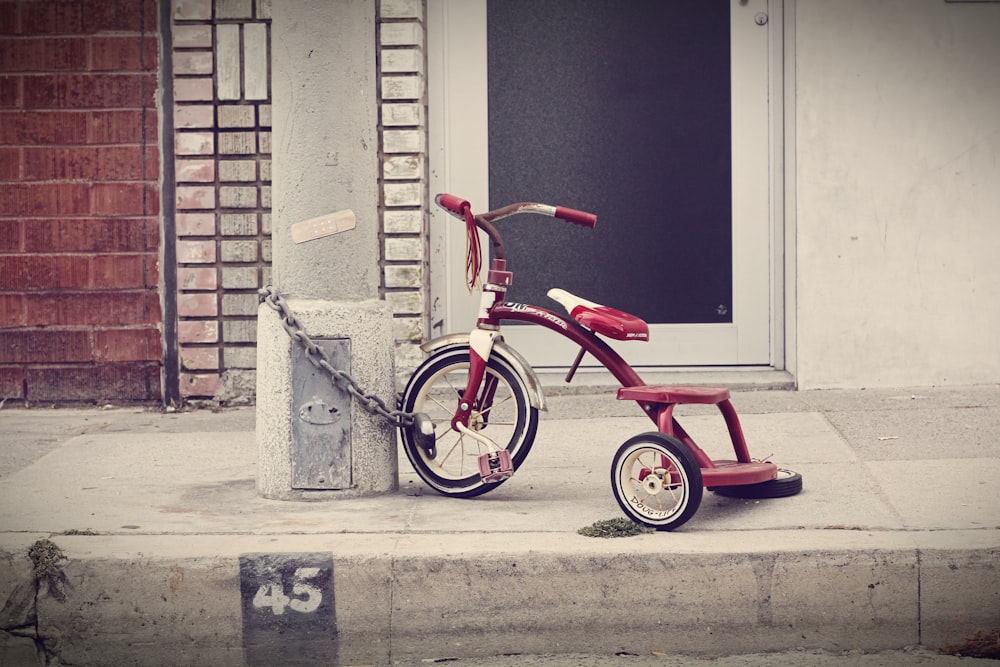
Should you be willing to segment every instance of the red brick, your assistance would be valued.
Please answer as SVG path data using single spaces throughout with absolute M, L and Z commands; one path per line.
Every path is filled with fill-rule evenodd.
M 13 34 L 17 34 L 18 30 L 17 9 L 17 5 L 13 2 L 0 2 L 0 34 L 4 35 Z
M 0 216 L 41 216 L 62 215 L 66 216 L 79 215 L 89 212 L 90 204 L 90 186 L 82 183 L 38 184 L 19 183 L 4 186 L 5 195 L 0 198 Z
M 215 213 L 177 213 L 175 217 L 176 232 L 177 236 L 194 236 L 215 235 Z
M 20 178 L 21 149 L 17 148 L 0 148 L 0 181 L 12 181 Z
M 140 146 L 87 146 L 83 147 L 28 147 L 24 149 L 24 180 L 89 180 L 94 181 L 139 180 L 147 178 L 144 162 L 144 152 Z
M 23 224 L 20 220 L 0 219 L 0 253 L 12 253 L 21 252 L 23 247 L 22 236 L 22 228 Z
M 3 47 L 0 51 L 0 71 L 9 73 L 28 72 L 82 71 L 86 62 L 86 40 L 82 38 L 58 37 L 15 39 L 4 40 Z
M 92 287 L 97 288 L 129 289 L 136 288 L 150 288 L 156 286 L 157 273 L 155 265 L 157 261 L 156 255 L 148 254 L 120 255 L 103 254 L 92 257 L 93 274 Z
M 158 117 L 155 109 L 147 108 L 143 109 L 132 109 L 89 112 L 89 143 L 98 144 L 134 144 L 146 142 L 155 142 L 158 135 L 157 123 Z
M 209 209 L 214 209 L 216 202 L 214 186 L 180 186 L 176 188 L 176 206 L 178 210 Z
M 160 189 L 158 183 L 152 182 L 154 183 L 146 183 L 145 188 L 146 195 L 145 199 L 146 215 L 158 215 L 160 212 Z
M 149 204 L 146 200 L 147 190 L 143 183 L 97 183 L 93 185 L 90 211 L 96 215 L 140 215 L 149 212 Z
M 79 34 L 82 30 L 82 8 L 79 2 L 71 1 L 69 2 L 20 2 L 20 34 Z
M 103 364 L 98 366 L 64 366 L 33 368 L 29 367 L 25 372 L 25 400 L 38 402 L 57 401 L 103 401 L 144 402 L 161 400 L 160 377 L 160 363 L 133 362 L 131 363 Z
M 155 251 L 158 246 L 158 225 L 154 219 L 122 218 L 105 219 L 85 218 L 59 220 L 47 219 L 32 220 L 25 223 L 25 235 L 24 248 L 26 252 L 130 252 Z
M 25 330 L 16 331 L 0 331 L 0 363 L 22 363 L 43 362 L 47 363 L 88 362 L 92 359 L 90 335 L 89 331 L 56 331 L 39 329 Z
M 176 79 L 174 83 L 174 99 L 177 101 L 209 101 L 213 99 L 213 80 L 209 77 L 197 77 L 195 78 Z
M 198 268 L 182 267 L 177 269 L 177 277 L 179 289 L 184 290 L 200 290 L 204 291 L 215 290 L 217 287 L 217 272 L 215 268 Z
M 18 109 L 23 108 L 22 83 L 23 76 L 4 76 L 0 75 L 0 109 Z
M 45 255 L 8 255 L 0 264 L 0 289 L 10 290 L 19 288 L 23 290 L 54 289 L 82 289 L 88 287 L 90 272 L 89 258 L 85 256 Z
M 95 33 L 104 31 L 119 32 L 130 31 L 151 33 L 155 37 L 158 24 L 158 10 L 156 0 L 144 0 L 140 2 L 136 0 L 83 0 L 83 27 L 86 32 Z
M 0 293 L 0 327 L 22 327 L 26 325 L 26 318 L 25 297 L 20 294 L 6 294 Z
M 24 398 L 24 369 L 16 367 L 0 367 L 0 397 L 11 399 L 20 400 Z
M 24 323 L 28 326 L 75 326 L 160 324 L 161 318 L 157 295 L 144 292 L 91 292 L 48 294 L 26 294 L 21 297 L 24 305 Z
M 213 320 L 199 320 L 195 321 L 184 321 L 178 322 L 178 340 L 182 343 L 214 343 L 218 341 L 219 335 L 219 323 Z
M 215 397 L 214 396 L 220 384 L 220 376 L 217 374 L 204 374 L 180 373 L 180 392 L 183 397 L 190 398 L 200 397 L 207 398 Z
M 211 347 L 192 348 L 188 347 L 180 350 L 180 364 L 182 369 L 187 371 L 198 370 L 219 370 L 219 353 L 217 348 Z
M 23 93 L 23 107 L 29 109 L 50 109 L 128 107 L 153 106 L 157 87 L 156 74 L 54 74 L 50 75 L 27 75 Z
M 64 145 L 83 144 L 87 143 L 87 113 L 72 111 L 52 112 L 37 112 L 27 113 L 19 111 L 0 112 L 0 145 L 41 145 L 60 144 Z
M 90 57 L 90 69 L 96 71 L 111 71 L 115 72 L 136 71 L 155 71 L 158 64 L 158 40 L 153 36 L 116 37 L 95 37 L 91 40 Z
M 215 263 L 216 259 L 216 245 L 214 240 L 203 240 L 193 241 L 178 241 L 176 245 L 177 259 L 177 263 Z
M 162 344 L 159 331 L 155 329 L 120 329 L 96 331 L 94 335 L 94 352 L 95 360 L 99 363 L 121 361 L 154 361 L 162 358 Z
M 180 317 L 215 317 L 218 313 L 218 302 L 215 292 L 201 292 L 199 293 L 183 293 L 177 295 L 177 312 Z

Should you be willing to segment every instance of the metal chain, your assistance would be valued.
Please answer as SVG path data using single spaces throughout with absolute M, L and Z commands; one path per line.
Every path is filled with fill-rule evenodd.
M 286 302 L 271 285 L 258 290 L 260 303 L 265 303 L 281 316 L 283 327 L 290 337 L 303 347 L 307 358 L 312 365 L 328 374 L 335 385 L 346 391 L 369 413 L 380 415 L 395 426 L 402 428 L 413 426 L 416 415 L 398 409 L 390 410 L 383 399 L 375 395 L 363 391 L 356 381 L 346 372 L 333 367 L 326 352 L 315 343 L 308 335 Z

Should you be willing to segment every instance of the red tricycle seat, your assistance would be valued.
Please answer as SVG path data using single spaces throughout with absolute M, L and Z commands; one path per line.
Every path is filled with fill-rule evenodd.
M 572 318 L 588 329 L 616 340 L 649 340 L 649 331 L 647 323 L 641 319 L 628 313 L 583 299 L 564 290 L 556 288 L 548 291 L 548 296 L 564 306 Z
M 728 388 L 688 386 L 641 385 L 643 386 L 623 387 L 618 390 L 617 400 L 631 400 L 655 403 L 690 404 L 718 404 L 730 398 L 730 392 Z

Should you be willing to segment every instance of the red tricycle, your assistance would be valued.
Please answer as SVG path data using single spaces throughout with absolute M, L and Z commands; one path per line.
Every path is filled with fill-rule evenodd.
M 794 495 L 802 489 L 802 476 L 770 462 L 752 460 L 727 388 L 646 385 L 631 366 L 599 336 L 622 341 L 648 341 L 650 329 L 642 319 L 555 288 L 547 294 L 566 309 L 568 317 L 538 306 L 504 301 L 513 276 L 506 266 L 506 249 L 494 222 L 521 213 L 543 214 L 592 229 L 596 225 L 596 215 L 568 208 L 535 203 L 518 203 L 474 216 L 469 202 L 450 194 L 439 194 L 436 203 L 465 224 L 467 236 L 466 274 L 471 289 L 479 278 L 481 259 L 478 230 L 484 231 L 492 243 L 493 260 L 484 285 L 477 323 L 471 333 L 449 335 L 427 342 L 422 348 L 431 355 L 415 370 L 403 394 L 401 408 L 408 412 L 425 414 L 423 435 L 415 426 L 403 430 L 403 447 L 416 472 L 430 487 L 447 496 L 470 497 L 486 493 L 511 476 L 524 461 L 532 446 L 544 400 L 538 377 L 523 356 L 504 342 L 500 322 L 507 320 L 539 325 L 562 335 L 581 348 L 565 379 L 569 382 L 586 354 L 590 354 L 620 382 L 617 399 L 635 401 L 658 429 L 629 438 L 613 456 L 610 483 L 619 506 L 630 519 L 658 530 L 673 530 L 688 521 L 697 511 L 705 488 L 723 495 L 745 498 L 768 498 Z M 726 422 L 736 460 L 711 460 L 674 417 L 676 404 L 715 404 Z

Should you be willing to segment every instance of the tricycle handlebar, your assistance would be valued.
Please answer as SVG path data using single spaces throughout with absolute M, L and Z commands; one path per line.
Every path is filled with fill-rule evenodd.
M 524 213 L 532 213 L 545 215 L 590 228 L 596 227 L 597 216 L 590 213 L 570 208 L 530 202 L 521 202 L 474 216 L 479 220 L 489 223 L 514 215 Z M 468 201 L 454 195 L 441 193 L 437 195 L 435 199 L 436 203 L 460 219 L 464 220 L 466 211 L 472 209 Z

